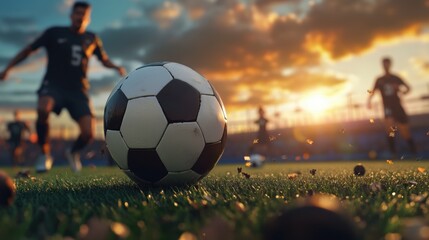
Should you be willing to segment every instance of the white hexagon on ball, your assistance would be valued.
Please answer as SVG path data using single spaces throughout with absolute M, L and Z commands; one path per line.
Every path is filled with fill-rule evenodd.
M 198 73 L 192 69 L 184 65 L 177 63 L 172 62 L 164 65 L 173 76 L 176 79 L 178 79 L 186 82 L 195 88 L 202 94 L 204 94 L 213 95 L 214 93 L 208 81 L 202 76 Z
M 226 121 L 224 117 L 223 111 L 216 97 L 212 96 L 202 95 L 201 98 L 201 103 L 199 113 L 197 119 L 197 121 L 203 133 L 206 143 L 212 143 L 217 142 L 221 140 L 223 134 Z
M 161 140 L 156 149 L 157 152 L 162 162 L 169 172 L 178 172 L 191 169 L 192 167 L 198 159 L 205 145 L 205 142 L 201 130 L 196 122 L 187 122 L 183 123 L 177 123 L 169 124 Z
M 115 161 L 119 166 L 122 169 L 128 169 L 128 164 L 127 160 L 128 148 L 122 137 L 120 131 L 108 130 L 106 132 L 106 136 L 105 136 L 107 148 L 109 149 L 109 152 L 112 156 Z
M 129 74 L 127 81 L 122 84 L 121 89 L 124 93 L 128 99 L 139 97 L 148 96 L 155 96 L 167 83 L 173 79 L 171 75 L 167 70 L 167 69 L 161 66 L 150 66 L 146 67 L 137 69 Z
M 122 122 L 120 130 L 125 141 L 129 148 L 155 148 L 160 140 L 166 128 L 168 123 L 160 106 L 156 98 L 157 97 L 143 97 L 134 99 L 128 101 L 127 107 Z

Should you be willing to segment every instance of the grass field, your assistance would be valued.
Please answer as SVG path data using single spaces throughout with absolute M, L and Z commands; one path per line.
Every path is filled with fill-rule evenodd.
M 353 175 L 353 168 L 357 162 L 305 163 L 271 164 L 258 169 L 242 168 L 250 177 L 238 173 L 237 169 L 238 165 L 218 165 L 211 174 L 194 186 L 183 188 L 147 188 L 141 190 L 117 168 L 100 167 L 96 168 L 86 168 L 78 175 L 74 174 L 67 168 L 56 168 L 46 174 L 41 175 L 30 173 L 33 178 L 16 178 L 17 196 L 13 205 L 7 208 L 0 208 L 0 235 L 2 239 L 16 239 L 29 238 L 46 239 L 78 238 L 95 232 L 100 236 L 105 233 L 111 239 L 125 238 L 134 239 L 176 239 L 196 236 L 200 239 L 211 239 L 221 232 L 222 239 L 262 239 L 265 224 L 268 218 L 278 214 L 281 210 L 295 207 L 300 200 L 312 193 L 334 194 L 344 211 L 355 222 L 362 239 L 383 239 L 387 236 L 399 236 L 407 219 L 411 217 L 421 217 L 428 220 L 429 200 L 427 200 L 429 186 L 428 175 L 424 170 L 429 168 L 429 161 L 412 161 L 402 162 L 398 160 L 391 164 L 384 162 L 362 162 L 366 169 L 365 177 L 357 177 Z M 6 169 L 12 177 L 19 169 Z M 381 184 L 382 188 L 370 188 L 371 183 Z M 317 169 L 315 176 L 310 173 L 310 169 Z M 287 175 L 294 172 L 301 174 Z

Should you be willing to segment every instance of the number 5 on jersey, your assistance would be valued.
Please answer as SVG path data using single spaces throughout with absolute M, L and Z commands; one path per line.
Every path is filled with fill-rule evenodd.
M 73 66 L 80 66 L 82 58 L 82 47 L 78 45 L 73 45 L 71 46 L 72 51 L 71 64 Z

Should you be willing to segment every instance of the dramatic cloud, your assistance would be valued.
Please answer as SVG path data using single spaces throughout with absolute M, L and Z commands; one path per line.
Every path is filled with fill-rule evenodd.
M 418 36 L 429 22 L 429 5 L 424 0 L 348 0 L 300 1 L 260 0 L 252 1 L 230 0 L 207 0 L 203 1 L 177 0 L 168 2 L 144 1 L 136 3 L 136 8 L 124 13 L 124 20 L 115 28 L 109 28 L 99 33 L 104 42 L 107 51 L 112 58 L 121 59 L 124 63 L 131 61 L 145 63 L 157 61 L 176 61 L 190 66 L 211 80 L 222 96 L 227 106 L 237 107 L 255 104 L 270 104 L 288 101 L 287 94 L 305 92 L 315 88 L 336 87 L 344 86 L 347 80 L 324 75 L 306 73 L 304 69 L 319 65 L 325 59 L 335 60 L 365 52 L 386 41 L 400 39 L 405 36 Z M 5 29 L 0 29 L 0 41 L 20 46 L 37 36 L 36 32 Z M 112 87 L 109 78 L 92 84 L 96 92 Z M 298 68 L 303 70 L 287 76 L 281 74 L 285 68 Z M 288 10 L 274 12 L 280 6 Z M 64 1 L 66 5 L 70 2 Z
M 24 87 L 16 90 L 4 89 L 3 90 L 3 86 L 0 86 L 0 109 L 4 109 L 6 108 L 10 109 L 19 108 L 34 108 L 36 105 L 36 89 L 27 89 L 29 88 L 24 89 Z
M 223 93 L 222 95 L 223 101 L 228 103 L 228 107 L 230 110 L 244 107 L 253 108 L 258 105 L 282 104 L 286 101 L 292 101 L 294 96 L 298 93 L 303 93 L 323 90 L 328 87 L 332 90 L 338 90 L 344 87 L 347 82 L 347 79 L 338 77 L 331 75 L 319 73 L 309 73 L 305 71 L 298 71 L 289 75 L 285 75 L 273 73 L 260 74 L 252 76 L 235 81 L 222 83 L 217 81 L 214 85 L 217 90 Z M 329 93 L 333 91 L 328 91 Z
M 4 98 L 14 98 L 19 99 L 19 97 L 33 95 L 35 94 L 36 90 L 29 90 L 17 89 L 19 90 L 10 91 L 0 90 L 1 97 Z
M 34 26 L 35 20 L 34 18 L 26 17 L 4 17 L 0 18 L 0 26 L 2 26 L 4 28 L 15 28 L 20 27 L 18 28 L 25 27 L 30 27 Z
M 168 33 L 164 33 L 164 34 L 157 29 L 156 26 L 147 25 L 143 26 L 138 26 L 126 27 L 115 29 L 108 29 L 100 33 L 101 38 L 103 41 L 106 50 L 109 55 L 116 58 L 120 58 L 126 60 L 140 60 L 148 47 L 154 45 L 162 39 Z
M 40 34 L 42 34 L 38 31 L 28 30 L 4 30 L 0 29 L 0 42 L 6 43 L 15 46 L 19 48 L 21 48 L 27 45 L 33 40 Z
M 0 17 L 0 43 L 4 42 L 13 46 L 22 47 L 27 44 L 37 36 L 40 32 L 35 29 L 35 23 L 36 23 L 34 18 L 26 17 Z
M 105 77 L 98 79 L 91 79 L 90 82 L 90 94 L 92 95 L 96 95 L 102 93 L 110 92 L 111 91 L 118 81 L 118 77 L 116 76 L 105 76 Z
M 60 0 L 57 4 L 57 8 L 60 12 L 65 13 L 70 11 L 70 9 L 74 3 L 76 1 L 74 0 L 62 0 L 62 3 Z
M 412 0 L 408 1 L 394 0 L 370 1 L 352 0 L 345 2 L 341 0 L 328 0 L 316 5 L 310 10 L 303 23 L 306 30 L 306 36 L 305 40 L 309 50 L 319 50 L 328 54 L 333 58 L 339 58 L 346 55 L 359 53 L 366 50 L 379 42 L 400 37 L 404 35 L 417 35 L 421 33 L 423 27 L 429 23 L 429 6 L 426 1 L 418 0 Z
M 0 56 L 0 66 L 4 66 L 11 60 L 8 58 Z
M 265 8 L 274 6 L 279 5 L 291 4 L 295 5 L 301 1 L 299 0 L 256 0 L 255 3 L 256 6 L 260 8 Z
M 212 4 L 206 3 L 206 13 L 196 22 L 185 30 L 177 30 L 178 34 L 159 38 L 158 42 L 147 45 L 141 58 L 143 62 L 166 60 L 181 62 L 193 67 L 215 82 L 222 96 L 227 96 L 225 101 L 227 105 L 243 104 L 251 101 L 268 103 L 273 100 L 267 94 L 276 86 L 284 91 L 301 91 L 314 86 L 332 86 L 332 81 L 321 81 L 317 77 L 302 88 L 294 88 L 297 82 L 303 82 L 302 75 L 285 78 L 278 78 L 282 69 L 289 67 L 317 65 L 324 57 L 335 59 L 364 52 L 382 41 L 401 37 L 405 34 L 418 35 L 422 27 L 428 23 L 429 17 L 427 13 L 428 7 L 423 1 L 365 1 L 353 0 L 346 3 L 340 0 L 326 0 L 312 6 L 301 19 L 292 14 L 285 16 L 277 16 L 261 7 L 279 3 L 279 1 L 257 1 L 258 8 L 235 1 L 219 1 Z M 263 86 L 249 79 L 264 79 Z M 185 1 L 188 7 L 192 9 L 189 2 Z M 260 94 L 260 97 L 252 98 L 247 92 L 254 97 Z
M 154 19 L 158 22 L 161 28 L 165 28 L 170 27 L 171 23 L 181 15 L 182 7 L 177 3 L 166 1 L 168 2 L 164 2 L 162 7 L 157 9 L 151 14 Z
M 426 75 L 429 75 L 429 63 L 428 59 L 416 58 L 412 59 L 411 58 L 411 63 L 414 67 L 415 68 L 420 72 Z
M 308 65 L 317 64 L 323 57 L 328 56 L 335 59 L 352 54 L 357 54 L 367 50 L 379 42 L 400 37 L 406 34 L 418 35 L 422 27 L 429 22 L 428 8 L 423 1 L 400 1 L 396 0 L 386 1 L 368 1 L 352 0 L 346 3 L 340 0 L 326 0 L 310 8 L 306 16 L 302 19 L 297 19 L 292 16 L 279 16 L 274 19 L 272 13 L 256 9 L 242 4 L 238 1 L 225 1 L 224 5 L 214 4 L 206 9 L 207 13 L 191 28 L 178 35 L 163 40 L 149 48 L 143 60 L 150 61 L 158 59 L 172 59 L 191 64 L 199 69 L 205 68 L 217 71 L 229 66 L 236 68 L 249 67 L 254 67 L 264 60 L 264 56 L 277 56 L 269 61 L 277 68 L 298 65 Z M 258 28 L 260 21 L 269 21 L 267 30 Z M 265 4 L 278 1 L 260 1 Z
M 3 110 L 10 110 L 21 109 L 19 110 L 25 109 L 34 110 L 36 106 L 36 102 L 35 99 L 29 100 L 22 100 L 22 99 L 15 101 L 7 99 L 3 100 L 0 100 L 0 109 Z

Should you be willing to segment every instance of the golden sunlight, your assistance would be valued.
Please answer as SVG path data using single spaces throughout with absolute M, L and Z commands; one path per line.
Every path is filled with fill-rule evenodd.
M 329 99 L 324 95 L 319 93 L 315 93 L 315 94 L 308 95 L 301 103 L 304 110 L 317 115 L 321 114 L 331 106 Z

